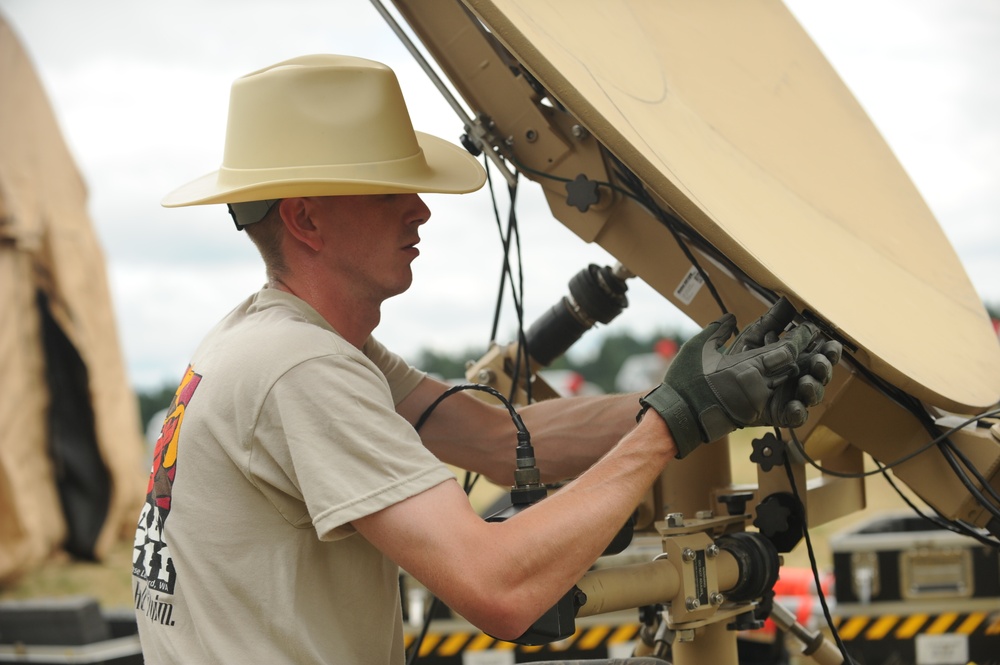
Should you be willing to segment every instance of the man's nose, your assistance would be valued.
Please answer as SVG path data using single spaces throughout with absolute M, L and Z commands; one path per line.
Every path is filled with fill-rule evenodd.
M 419 194 L 412 194 L 413 202 L 413 209 L 410 214 L 411 222 L 416 224 L 421 225 L 427 222 L 431 215 L 431 211 Z

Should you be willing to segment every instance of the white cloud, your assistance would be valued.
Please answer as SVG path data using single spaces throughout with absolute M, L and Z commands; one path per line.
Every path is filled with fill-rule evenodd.
M 786 3 L 820 47 L 864 107 L 935 214 L 966 268 L 981 298 L 1000 307 L 1000 185 L 1000 89 L 994 83 L 1000 79 L 1000 4 L 987 0 L 956 0 L 945 4 L 931 0 L 886 0 L 876 3 L 853 0 L 831 3 L 791 0 Z
M 259 262 L 247 240 L 235 234 L 222 206 L 164 210 L 158 200 L 172 189 L 215 168 L 221 160 L 229 82 L 248 71 L 305 52 L 344 52 L 384 61 L 397 69 L 417 128 L 456 140 L 462 126 L 370 4 L 353 0 L 211 0 L 151 4 L 126 0 L 0 0 L 0 8 L 31 53 L 91 192 L 90 210 L 106 253 L 122 339 L 132 379 L 141 386 L 175 379 L 203 332 L 261 282 Z M 834 3 L 793 0 L 788 3 L 861 101 L 938 217 L 983 298 L 1000 304 L 1000 186 L 1000 55 L 1000 6 L 991 0 L 845 1 Z M 486 344 L 496 298 L 501 254 L 488 194 L 484 191 L 464 197 L 428 197 L 436 216 L 426 226 L 413 290 L 386 303 L 379 337 L 408 356 L 421 347 L 456 348 Z M 564 294 L 569 277 L 587 264 L 612 261 L 599 247 L 584 244 L 549 216 L 534 184 L 525 183 L 521 208 L 528 319 L 533 320 Z M 610 328 L 647 332 L 667 326 L 693 326 L 647 286 L 636 283 L 629 292 L 633 305 Z M 501 334 L 513 326 L 509 305 Z

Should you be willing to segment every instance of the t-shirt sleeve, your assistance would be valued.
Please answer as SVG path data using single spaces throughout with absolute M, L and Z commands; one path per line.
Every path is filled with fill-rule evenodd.
M 410 365 L 398 355 L 390 351 L 373 337 L 369 337 L 363 348 L 364 353 L 379 369 L 387 380 L 392 396 L 393 404 L 398 405 L 420 382 L 427 375 Z
M 300 499 L 320 540 L 335 540 L 355 532 L 349 522 L 383 509 L 455 477 L 452 472 L 424 447 L 412 426 L 395 412 L 388 383 L 368 362 L 343 354 L 331 354 L 299 363 L 277 380 L 269 392 L 254 432 L 250 470 L 260 487 L 280 510 Z

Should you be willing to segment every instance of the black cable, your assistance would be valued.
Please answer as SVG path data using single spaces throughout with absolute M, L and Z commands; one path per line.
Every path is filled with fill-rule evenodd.
M 517 323 L 517 334 L 518 344 L 516 352 L 510 397 L 511 401 L 515 398 L 523 360 L 525 373 L 525 383 L 526 403 L 532 402 L 531 389 L 531 377 L 530 356 L 527 339 L 524 328 L 524 284 L 523 257 L 515 208 L 515 192 L 511 191 L 511 205 L 509 213 L 508 235 L 513 235 L 517 254 L 518 281 L 516 288 L 511 275 L 511 290 L 513 295 L 517 291 L 513 298 Z
M 523 164 L 512 157 L 509 159 L 518 171 L 522 171 L 536 176 L 557 182 L 568 183 L 573 182 L 573 179 L 566 178 L 534 169 Z M 594 180 L 595 185 L 606 187 L 625 196 L 638 202 L 640 202 L 636 196 L 630 191 L 611 182 Z
M 621 187 L 607 181 L 591 181 L 599 186 L 603 186 L 621 194 L 636 202 L 663 225 L 673 236 L 678 246 L 696 270 L 718 305 L 723 315 L 728 311 L 718 291 L 710 278 L 690 249 L 681 232 L 694 238 L 696 246 L 704 250 L 710 245 L 687 224 L 679 218 L 667 212 L 654 201 L 637 177 L 619 160 L 607 153 L 616 164 L 616 175 L 629 187 Z M 532 169 L 512 158 L 511 162 L 518 171 L 522 171 L 554 181 L 567 183 L 573 180 Z M 772 292 L 771 300 L 777 300 Z M 745 280 L 749 285 L 754 282 Z M 734 273 L 741 272 L 734 269 Z M 760 290 L 759 285 L 755 285 Z
M 950 436 L 966 425 L 986 417 L 1000 414 L 1000 410 L 992 410 L 970 418 L 960 425 L 952 428 L 943 434 L 937 434 L 937 425 L 933 417 L 916 398 L 886 382 L 858 362 L 854 362 L 853 366 L 869 380 L 878 389 L 912 414 L 933 439 L 929 444 L 901 461 L 905 461 L 911 457 L 923 452 L 933 445 L 937 446 L 955 475 L 982 507 L 996 517 L 1000 519 L 1000 508 L 990 503 L 979 489 L 975 487 L 968 475 L 954 458 L 959 455 L 966 466 L 994 499 L 1000 502 L 1000 497 L 971 462 L 950 440 Z
M 854 361 L 853 366 L 881 392 L 911 413 L 929 433 L 932 440 L 914 452 L 885 465 L 875 460 L 879 468 L 872 472 L 856 473 L 843 473 L 823 468 L 806 454 L 804 448 L 792 432 L 792 436 L 806 460 L 821 472 L 835 477 L 862 478 L 880 473 L 888 479 L 885 471 L 901 464 L 937 446 L 954 474 L 977 502 L 995 518 L 1000 520 L 1000 509 L 990 499 L 1000 504 L 1000 495 L 985 478 L 968 457 L 950 440 L 950 436 L 966 425 L 979 419 L 1000 413 L 996 410 L 971 418 L 962 425 L 939 435 L 934 419 L 925 407 L 913 396 L 883 380 L 861 364 Z M 683 221 L 660 207 L 644 187 L 640 180 L 615 156 L 607 153 L 615 163 L 617 177 L 627 184 L 628 190 L 609 182 L 594 181 L 597 185 L 607 187 L 628 197 L 642 206 L 670 231 L 679 247 L 698 272 L 724 314 L 727 310 L 716 288 L 689 248 L 685 234 L 701 249 L 712 255 L 716 254 L 702 237 Z M 950 525 L 945 527 L 976 538 L 989 545 L 994 543 L 967 527 L 941 517 L 941 522 Z M 571 180 L 529 168 L 511 159 L 516 169 L 559 182 L 569 182 Z M 774 299 L 774 294 L 747 278 L 745 284 Z M 970 473 L 985 490 L 986 495 L 969 478 Z M 813 554 L 807 528 L 806 537 L 812 560 Z M 891 484 L 905 501 L 910 503 L 890 479 Z M 813 560 L 817 586 L 819 586 L 818 571 Z M 837 640 L 846 659 L 846 653 L 838 635 Z M 930 519 L 911 505 L 918 514 Z M 828 612 L 824 599 L 824 610 Z
M 880 392 L 891 399 L 897 404 L 915 416 L 920 422 L 929 416 L 921 405 L 919 401 L 895 386 L 884 380 L 867 367 L 862 364 L 846 352 L 843 357 L 852 367 L 856 371 L 866 379 Z
M 956 452 L 961 455 L 968 467 L 980 482 L 983 488 L 1000 503 L 1000 498 L 978 470 L 956 447 L 948 436 L 939 438 L 938 448 L 955 475 L 980 505 L 996 519 L 1000 521 L 1000 507 L 991 502 L 973 482 L 958 462 Z M 935 435 L 937 426 L 931 414 L 921 406 L 915 398 L 910 397 L 909 403 L 914 405 L 911 411 L 932 437 Z M 949 435 L 958 430 L 954 428 L 949 431 Z M 984 418 L 981 414 L 976 419 Z
M 431 622 L 439 604 L 439 600 L 436 596 L 432 596 L 432 600 L 425 613 L 423 621 L 423 625 L 420 633 L 411 645 L 409 654 L 406 661 L 407 665 L 413 665 L 418 655 L 423 642 L 429 629 Z
M 995 501 L 1000 502 L 1000 497 L 971 462 L 950 440 L 950 436 L 966 425 L 984 418 L 1000 414 L 1000 409 L 991 410 L 973 417 L 962 424 L 949 430 L 944 434 L 938 434 L 936 421 L 925 407 L 913 396 L 885 381 L 869 369 L 852 358 L 845 354 L 854 369 L 864 376 L 874 387 L 913 415 L 932 438 L 931 442 L 913 453 L 889 465 L 890 468 L 902 463 L 936 445 L 952 471 L 977 502 L 995 518 L 1000 519 L 1000 507 L 993 504 L 973 482 L 955 458 L 960 457 L 962 461 Z M 827 471 L 812 463 L 822 471 Z
M 883 476 L 885 480 L 907 506 L 921 518 L 937 528 L 972 538 L 984 545 L 995 548 L 1000 548 L 1000 541 L 992 539 L 983 535 L 968 525 L 945 518 L 935 507 L 931 506 L 938 516 L 928 515 L 918 508 L 902 490 L 884 469 Z
M 945 438 L 941 443 L 950 450 L 973 475 L 980 484 L 997 503 L 1000 503 L 1000 494 L 992 486 L 963 451 L 948 438 Z
M 683 236 L 682 232 L 695 238 L 699 246 L 707 245 L 707 241 L 698 234 L 685 222 L 676 216 L 669 213 L 656 203 L 639 179 L 621 162 L 612 156 L 617 165 L 617 174 L 628 186 L 634 193 L 633 198 L 649 212 L 670 232 L 678 246 L 698 273 L 719 307 L 721 314 L 727 314 L 728 310 L 712 280 L 694 255 Z
M 605 153 L 615 162 L 617 177 L 627 184 L 625 188 L 606 181 L 591 181 L 600 186 L 604 186 L 627 197 L 637 203 L 662 224 L 673 236 L 678 246 L 696 270 L 720 308 L 722 314 L 726 314 L 727 310 L 713 282 L 689 248 L 683 234 L 692 237 L 696 246 L 703 250 L 710 246 L 705 239 L 680 218 L 669 213 L 656 203 L 638 178 L 619 160 L 609 153 Z M 570 180 L 525 167 L 517 162 L 513 162 L 518 169 L 522 169 L 541 177 L 545 177 L 560 182 L 571 182 Z
M 453 395 L 466 390 L 474 390 L 489 393 L 498 399 L 507 409 L 514 425 L 519 435 L 527 436 L 528 432 L 521 418 L 510 401 L 498 391 L 491 387 L 479 384 L 459 384 L 448 389 L 436 398 L 424 411 L 418 419 L 414 427 L 418 433 L 435 409 L 446 399 Z M 410 651 L 406 661 L 408 665 L 413 665 L 418 655 L 440 601 L 436 596 L 432 596 L 432 601 L 425 613 L 422 630 L 410 647 Z M 475 483 L 475 479 L 469 482 L 470 475 L 467 470 L 464 486 L 467 495 Z M 479 474 L 475 474 L 478 480 Z
M 525 387 L 526 401 L 530 403 L 532 383 L 531 378 L 530 355 L 527 346 L 527 338 L 524 331 L 524 287 L 523 256 L 521 250 L 519 227 L 517 223 L 516 206 L 517 184 L 507 187 L 510 200 L 506 235 L 501 222 L 489 165 L 487 161 L 486 169 L 494 211 L 494 215 L 503 248 L 503 261 L 490 340 L 495 341 L 499 333 L 499 322 L 504 294 L 509 279 L 511 296 L 517 321 L 517 333 L 518 345 L 514 361 L 510 399 L 514 399 L 519 382 L 523 359 L 526 374 Z M 515 281 L 510 262 L 510 249 L 513 241 L 517 251 L 518 279 Z
M 854 665 L 854 661 L 850 656 L 844 644 L 834 623 L 832 615 L 823 590 L 814 549 L 808 527 L 807 517 L 803 509 L 802 514 L 802 522 L 803 532 L 807 547 L 807 551 L 819 600 L 828 626 L 845 662 L 849 665 Z M 792 493 L 801 504 L 805 505 L 799 493 L 789 457 L 786 454 L 784 465 Z M 779 428 L 775 428 L 775 434 L 780 440 L 781 436 Z
M 950 436 L 969 424 L 994 415 L 1000 414 L 1000 410 L 996 409 L 972 417 L 939 435 L 934 419 L 918 400 L 904 392 L 887 384 L 861 365 L 856 365 L 880 390 L 910 412 L 931 436 L 931 440 L 923 447 L 893 464 L 895 466 L 910 459 L 936 445 L 955 475 L 981 506 L 996 517 L 1000 517 L 1000 509 L 989 502 L 979 489 L 974 486 L 968 475 L 955 460 L 956 451 L 967 467 L 994 498 L 1000 501 L 995 491 L 967 457 L 951 442 Z
M 607 188 L 635 202 L 643 208 L 669 231 L 677 245 L 699 275 L 723 314 L 728 311 L 715 284 L 687 245 L 692 244 L 722 263 L 748 288 L 758 293 L 771 302 L 777 301 L 777 295 L 751 279 L 733 263 L 723 256 L 684 220 L 665 210 L 654 200 L 638 178 L 616 157 L 602 148 L 602 152 L 614 161 L 616 175 L 629 186 L 622 187 L 606 180 L 590 180 L 596 185 Z M 510 161 L 517 170 L 557 182 L 569 183 L 573 180 L 534 169 L 510 157 Z
M 473 390 L 488 393 L 500 400 L 507 410 L 518 433 L 528 433 L 520 415 L 515 409 L 511 401 L 494 388 L 480 384 L 458 384 L 446 390 L 433 401 L 424 411 L 414 426 L 415 431 L 419 431 L 436 408 L 447 398 L 459 392 L 467 390 Z
M 973 538 L 985 545 L 993 547 L 1000 547 L 1000 541 L 996 541 L 982 535 L 973 529 L 961 523 L 950 520 L 939 514 L 936 518 L 923 513 L 903 492 L 888 473 L 892 467 L 902 463 L 929 449 L 935 442 L 928 443 L 918 451 L 898 460 L 891 465 L 883 465 L 879 460 L 872 458 L 877 468 L 869 472 L 853 473 L 834 471 L 821 466 L 806 453 L 794 430 L 790 430 L 793 439 L 798 446 L 798 452 L 806 462 L 825 475 L 848 479 L 861 479 L 880 474 L 905 504 L 919 516 L 936 527 Z
M 951 435 L 973 423 L 988 418 L 1000 415 L 1000 407 L 968 418 L 947 430 L 918 449 L 890 463 L 884 463 L 872 457 L 877 469 L 867 472 L 851 473 L 835 471 L 822 466 L 806 452 L 794 429 L 789 430 L 792 441 L 796 444 L 798 452 L 806 462 L 823 474 L 841 478 L 860 479 L 880 474 L 909 508 L 922 518 L 939 528 L 970 537 L 985 545 L 996 548 L 1000 547 L 1000 541 L 985 536 L 966 524 L 949 519 L 940 514 L 935 518 L 924 513 L 906 496 L 888 474 L 887 471 L 924 453 L 928 450 L 949 441 Z M 965 455 L 952 443 L 952 449 L 994 498 L 998 495 L 993 488 Z M 971 488 L 970 493 L 981 503 L 986 500 L 981 493 Z
M 805 451 L 805 447 L 799 440 L 794 430 L 789 430 L 793 441 L 797 444 L 797 451 L 808 464 L 823 474 L 838 478 L 853 479 L 861 479 L 881 474 L 881 469 L 877 468 L 871 471 L 861 472 L 845 472 L 833 470 L 822 466 Z M 880 468 L 890 469 L 918 456 L 936 445 L 936 442 L 929 442 L 920 448 L 890 463 L 885 464 Z M 881 463 L 873 458 L 877 465 Z
M 984 507 L 995 519 L 1000 520 L 1000 508 L 989 501 L 979 488 L 977 488 L 967 474 L 963 471 L 955 458 L 954 449 L 942 444 L 939 448 L 944 456 L 946 461 L 955 474 L 970 493 L 982 507 Z
M 968 418 L 959 424 L 942 433 L 916 450 L 888 463 L 873 459 L 876 463 L 885 469 L 892 469 L 914 458 L 945 441 L 953 434 L 971 424 L 980 420 L 1000 415 L 1000 407 Z M 841 478 L 856 479 L 877 475 L 881 473 L 880 469 L 864 472 L 853 473 L 836 471 L 822 466 L 805 451 L 805 447 L 798 438 L 795 429 L 790 429 L 790 434 L 793 441 L 797 446 L 797 451 L 805 461 L 823 474 Z M 983 478 L 977 471 L 978 478 Z
M 499 207 L 496 197 L 492 179 L 491 170 L 487 160 L 485 167 L 493 209 L 495 222 L 500 236 L 503 253 L 503 260 L 493 322 L 489 339 L 492 341 L 497 339 L 503 297 L 506 287 L 506 280 L 509 272 L 509 236 L 505 236 L 499 213 Z
M 805 460 L 822 473 L 837 477 L 852 478 L 861 478 L 880 473 L 906 504 L 918 515 L 936 526 L 974 539 L 984 545 L 996 548 L 1000 546 L 1000 542 L 984 536 L 966 524 L 945 518 L 939 513 L 937 519 L 925 514 L 905 495 L 887 473 L 889 469 L 911 459 L 935 446 L 939 448 L 955 474 L 978 503 L 996 517 L 998 511 L 972 483 L 967 474 L 960 469 L 957 458 L 972 472 L 992 497 L 997 498 L 997 494 L 974 465 L 950 440 L 951 435 L 972 423 L 1000 414 L 1000 408 L 973 416 L 935 437 L 924 446 L 886 466 L 873 459 L 878 468 L 874 472 L 854 473 L 845 473 L 823 468 L 807 454 L 794 429 L 789 430 L 792 439 Z M 834 625 L 831 613 L 822 590 L 818 567 L 806 519 L 803 514 L 803 532 L 816 587 L 827 623 L 846 663 L 853 663 Z M 935 432 L 933 420 L 925 410 L 920 413 L 915 411 L 916 400 L 901 391 L 882 390 L 910 410 L 933 436 Z M 793 494 L 801 501 L 792 470 L 790 461 L 786 455 L 785 468 Z M 781 439 L 781 432 L 776 428 L 776 435 Z

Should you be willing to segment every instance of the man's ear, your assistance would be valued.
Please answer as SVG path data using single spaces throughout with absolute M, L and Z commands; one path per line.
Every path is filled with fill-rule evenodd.
M 314 251 L 318 251 L 322 248 L 323 240 L 313 219 L 311 213 L 312 208 L 304 198 L 286 198 L 279 203 L 279 212 L 282 220 L 287 230 L 294 238 Z

